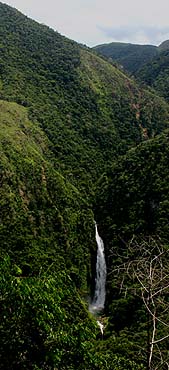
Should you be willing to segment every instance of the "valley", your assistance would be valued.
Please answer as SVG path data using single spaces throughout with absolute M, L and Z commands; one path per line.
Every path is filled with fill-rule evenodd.
M 142 370 L 168 369 L 168 260 L 169 174 L 168 170 L 169 156 L 168 54 L 167 43 L 162 44 L 160 54 L 152 46 L 150 52 L 152 57 L 129 75 L 116 62 L 103 57 L 94 50 L 70 40 L 44 25 L 37 23 L 10 6 L 0 3 L 0 203 L 0 237 L 1 251 L 0 298 L 1 302 L 0 369 L 5 370 Z M 101 308 L 100 327 L 88 303 Z

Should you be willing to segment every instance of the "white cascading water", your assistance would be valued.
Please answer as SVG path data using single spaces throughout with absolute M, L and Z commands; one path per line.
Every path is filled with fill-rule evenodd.
M 97 247 L 97 252 L 96 273 L 96 277 L 95 281 L 96 281 L 94 296 L 93 300 L 89 307 L 90 312 L 92 313 L 96 312 L 96 313 L 101 311 L 104 309 L 106 294 L 106 279 L 107 271 L 105 258 L 104 251 L 104 245 L 103 241 L 99 235 L 97 227 L 97 225 L 95 222 L 95 228 Z

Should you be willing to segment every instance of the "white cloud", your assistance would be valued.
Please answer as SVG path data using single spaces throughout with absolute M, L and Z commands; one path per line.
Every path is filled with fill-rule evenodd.
M 163 41 L 169 38 L 169 27 L 162 27 L 162 28 L 150 26 L 124 26 L 117 28 L 111 27 L 113 28 L 100 27 L 98 26 L 99 29 L 109 40 L 113 41 L 130 42 L 142 44 L 142 43 L 151 44 L 157 45 Z
M 152 42 L 156 44 L 168 38 L 168 30 L 164 35 L 163 29 L 168 26 L 169 0 L 159 0 L 161 1 L 150 0 L 78 0 L 7 0 L 6 3 L 17 8 L 30 17 L 48 25 L 70 38 L 88 45 L 94 45 L 105 42 L 111 42 L 110 31 L 116 32 L 116 40 L 121 41 L 126 39 L 118 39 L 118 34 L 119 30 L 128 30 L 128 41 L 133 42 L 141 42 L 143 43 Z M 137 27 L 139 24 L 139 30 L 134 34 L 129 31 Z M 148 28 L 156 33 L 150 37 L 150 32 L 147 32 Z

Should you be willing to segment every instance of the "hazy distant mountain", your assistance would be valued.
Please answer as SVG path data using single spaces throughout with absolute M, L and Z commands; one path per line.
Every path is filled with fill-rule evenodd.
M 150 45 L 139 45 L 127 43 L 123 43 L 113 42 L 112 43 L 95 46 L 94 49 L 95 50 L 100 54 L 105 56 L 106 57 L 118 62 L 125 70 L 131 73 L 135 73 L 138 70 L 146 63 L 151 60 L 154 56 L 158 55 L 158 49 L 156 46 Z
M 169 40 L 167 40 L 165 41 L 159 45 L 158 49 L 161 51 L 169 50 Z

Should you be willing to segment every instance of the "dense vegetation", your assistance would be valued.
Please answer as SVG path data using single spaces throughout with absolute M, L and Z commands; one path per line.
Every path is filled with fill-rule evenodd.
M 169 41 L 167 40 L 157 47 L 150 45 L 139 45 L 123 43 L 117 43 L 115 42 L 108 44 L 99 45 L 93 48 L 96 51 L 110 60 L 108 61 L 114 61 L 118 62 L 121 67 L 131 74 L 132 74 L 141 82 L 145 83 L 145 84 L 154 88 L 160 96 L 164 97 L 169 102 Z
M 135 74 L 145 63 L 150 61 L 154 57 L 159 54 L 158 53 L 158 49 L 156 46 L 150 45 L 141 45 L 125 43 L 112 42 L 112 43 L 100 45 L 95 46 L 94 49 L 95 50 L 100 54 L 108 58 L 110 58 L 114 61 L 116 61 L 127 71 L 132 74 Z
M 121 369 L 126 365 L 130 369 L 138 369 L 137 365 L 126 356 L 117 357 L 115 353 L 101 353 L 97 348 L 96 338 L 99 333 L 95 320 L 90 316 L 84 298 L 88 294 L 92 279 L 91 264 L 91 257 L 95 252 L 93 214 L 86 203 L 81 197 L 77 189 L 68 183 L 53 167 L 49 149 L 49 141 L 36 122 L 32 123 L 28 120 L 26 108 L 21 107 L 14 103 L 0 101 L 1 111 L 0 115 L 1 129 L 0 146 L 1 160 L 1 210 L 0 215 L 1 225 L 0 229 L 1 241 L 1 277 L 0 281 L 1 317 L 1 354 L 0 361 L 2 369 L 53 369 L 57 367 L 63 369 L 110 369 L 113 362 L 114 368 Z
M 158 47 L 160 51 L 162 51 L 169 50 L 169 40 L 167 40 L 163 42 L 158 46 L 160 47 Z
M 167 230 L 168 218 L 167 210 L 165 208 L 168 196 L 168 159 L 169 155 L 168 134 L 168 130 L 165 133 L 154 139 L 146 141 L 140 145 L 128 151 L 126 155 L 115 162 L 110 172 L 100 178 L 98 185 L 98 194 L 97 203 L 101 212 L 101 216 L 107 224 L 107 212 L 112 213 L 112 218 L 110 222 L 112 233 L 113 233 L 113 224 L 116 231 L 123 239 L 132 237 L 133 234 L 140 233 L 154 233 L 157 231 L 161 237 L 162 233 L 165 229 L 165 236 L 168 238 Z M 114 235 L 112 234 L 110 239 L 115 240 Z
M 169 49 L 166 48 L 166 50 L 162 48 L 162 49 L 161 53 L 150 62 L 146 64 L 137 72 L 136 76 L 142 81 L 156 90 L 160 96 L 163 96 L 169 103 Z
M 63 37 L 46 26 L 40 25 L 11 8 L 1 4 L 0 9 L 1 22 L 0 27 L 0 45 L 1 49 L 0 70 L 0 97 L 4 100 L 14 101 L 29 108 L 28 109 L 29 118 L 38 121 L 50 140 L 51 144 L 51 149 L 57 159 L 57 167 L 76 187 L 77 181 L 87 196 L 92 192 L 92 181 L 99 176 L 106 164 L 111 162 L 111 158 L 119 153 L 123 153 L 130 147 L 141 140 L 143 135 L 142 127 L 148 129 L 151 133 L 160 132 L 166 123 L 166 106 L 154 95 L 139 90 L 135 83 L 118 70 L 87 50 L 80 48 L 78 44 Z
M 136 245 L 146 245 L 148 239 L 154 252 L 157 244 L 166 251 L 167 247 L 168 195 L 167 183 L 168 133 L 155 137 L 168 127 L 168 103 L 154 93 L 139 88 L 135 82 L 115 67 L 89 50 L 63 37 L 46 26 L 38 24 L 5 4 L 0 3 L 0 146 L 0 231 L 1 249 L 0 300 L 1 307 L 0 330 L 0 345 L 1 349 L 0 368 L 12 370 L 18 369 L 43 370 L 65 369 L 74 370 L 139 370 L 147 368 L 145 356 L 145 341 L 147 337 L 147 319 L 146 310 L 140 296 L 138 282 L 125 275 L 124 282 L 125 291 L 131 285 L 131 295 L 121 294 L 121 268 L 119 276 L 113 272 L 124 260 L 127 253 L 128 261 L 135 257 L 135 249 L 130 240 L 136 234 Z M 88 312 L 87 302 L 93 289 L 95 274 L 96 250 L 94 231 L 94 216 L 99 223 L 99 228 L 105 240 L 109 277 L 107 284 L 107 305 L 104 318 L 105 334 L 103 341 L 95 320 Z M 166 360 L 166 340 L 159 349 L 164 352 L 162 367 Z M 163 308 L 165 312 L 166 296 L 162 295 Z M 159 338 L 162 331 L 161 326 L 158 332 Z M 165 272 L 168 267 L 162 262 Z M 141 347 L 140 354 L 138 359 L 138 347 Z M 117 256 L 112 258 L 114 250 Z
M 169 231 L 168 227 L 169 219 L 169 189 L 168 185 L 169 177 L 168 167 L 169 153 L 169 131 L 162 135 L 139 145 L 136 149 L 132 149 L 123 157 L 118 160 L 107 175 L 103 175 L 98 184 L 98 193 L 96 203 L 96 212 L 102 233 L 107 249 L 107 259 L 109 274 L 107 285 L 107 309 L 109 317 L 109 329 L 118 333 L 121 338 L 126 338 L 124 351 L 130 352 L 132 348 L 134 358 L 140 352 L 140 358 L 146 364 L 146 356 L 150 354 L 149 346 L 152 338 L 153 328 L 153 318 L 149 311 L 154 310 L 157 318 L 157 327 L 155 333 L 155 340 L 158 341 L 153 350 L 153 360 L 151 366 L 146 368 L 154 369 L 159 367 L 167 370 L 168 326 L 169 317 L 167 308 L 168 304 L 168 288 L 169 278 L 168 274 L 169 262 L 169 247 L 168 243 Z M 166 336 L 165 340 L 159 340 Z M 151 303 L 152 294 L 154 298 Z
M 48 139 L 35 122 L 33 123 L 28 120 L 26 109 L 14 103 L 0 102 L 1 114 L 0 112 L 1 132 L 0 136 L 1 168 L 1 224 L 0 228 L 1 240 L 1 247 L 5 254 L 7 252 L 11 257 L 20 267 L 26 275 L 35 275 L 39 274 L 39 269 L 54 264 L 55 268 L 61 264 L 63 260 L 72 268 L 72 273 L 77 280 L 77 284 L 80 288 L 86 279 L 87 274 L 90 274 L 90 251 L 88 248 L 92 250 L 93 241 L 93 215 L 75 187 L 73 187 L 54 169 L 50 159 L 49 144 Z M 83 229 L 89 237 L 89 244 L 83 238 Z

